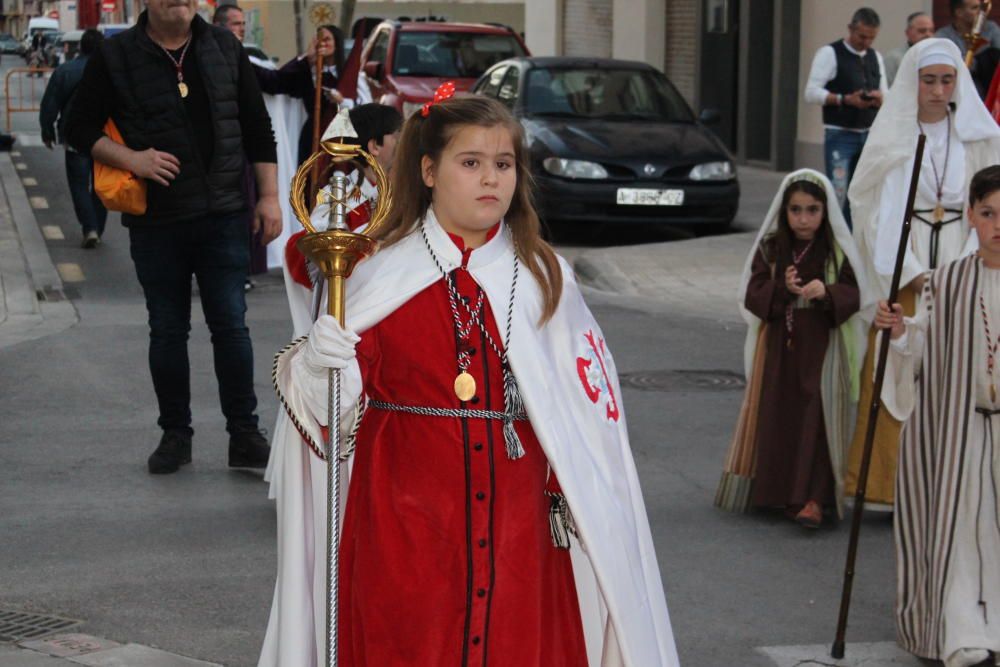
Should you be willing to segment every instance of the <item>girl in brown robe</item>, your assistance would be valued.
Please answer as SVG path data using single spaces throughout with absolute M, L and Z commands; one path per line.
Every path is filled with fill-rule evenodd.
M 835 239 L 827 207 L 827 191 L 818 183 L 805 178 L 792 181 L 784 190 L 775 228 L 760 241 L 753 258 L 744 304 L 748 311 L 767 324 L 756 428 L 755 473 L 750 502 L 756 508 L 782 508 L 803 526 L 816 527 L 822 522 L 823 511 L 835 509 L 837 501 L 835 478 L 827 435 L 821 387 L 824 366 L 832 333 L 860 309 L 860 293 L 853 269 Z

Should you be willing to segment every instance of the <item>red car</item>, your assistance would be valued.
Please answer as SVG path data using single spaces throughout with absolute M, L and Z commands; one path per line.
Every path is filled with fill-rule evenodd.
M 406 117 L 431 100 L 438 86 L 447 81 L 454 81 L 459 92 L 468 90 L 483 73 L 496 63 L 509 58 L 528 55 L 528 51 L 520 36 L 509 27 L 491 24 L 384 21 L 372 31 L 361 57 L 361 68 L 368 80 L 373 100 L 396 107 Z

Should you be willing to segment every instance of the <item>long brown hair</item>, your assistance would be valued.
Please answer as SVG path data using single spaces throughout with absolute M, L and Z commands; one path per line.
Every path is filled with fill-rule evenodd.
M 454 98 L 434 104 L 426 117 L 417 111 L 405 123 L 397 147 L 392 172 L 393 202 L 386 222 L 374 235 L 386 245 L 393 245 L 416 230 L 432 202 L 432 191 L 424 183 L 421 170 L 421 160 L 425 156 L 436 163 L 452 138 L 464 126 L 505 127 L 510 133 L 515 153 L 517 185 L 504 221 L 511 232 L 516 254 L 538 283 L 544 301 L 539 326 L 551 318 L 558 307 L 563 285 L 563 277 L 556 254 L 541 236 L 541 225 L 533 203 L 530 165 L 521 126 L 504 105 L 490 98 L 470 96 Z

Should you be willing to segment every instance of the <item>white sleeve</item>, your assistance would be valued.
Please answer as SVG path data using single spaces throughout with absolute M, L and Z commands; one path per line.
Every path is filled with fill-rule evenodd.
M 923 350 L 926 337 L 926 329 L 929 319 L 925 291 L 918 302 L 916 316 L 904 318 L 906 329 L 903 335 L 898 339 L 890 342 L 885 375 L 882 391 L 882 402 L 887 411 L 899 421 L 905 421 L 913 411 L 916 395 L 916 381 L 922 369 Z M 878 333 L 874 350 L 879 350 L 884 331 Z
M 884 97 L 889 91 L 889 86 L 885 63 L 882 54 L 876 51 L 877 58 L 880 74 L 880 90 Z
M 366 74 L 363 72 L 359 72 L 357 83 L 356 100 L 356 105 L 361 105 L 373 102 L 370 87 Z
M 826 97 L 829 93 L 825 87 L 836 75 L 837 66 L 835 53 L 831 46 L 827 45 L 817 51 L 813 60 L 804 95 L 804 99 L 806 103 L 822 106 L 826 104 Z

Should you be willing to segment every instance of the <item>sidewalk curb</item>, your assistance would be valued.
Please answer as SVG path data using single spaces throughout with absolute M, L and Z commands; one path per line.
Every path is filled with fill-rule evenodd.
M 74 325 L 78 320 L 76 309 L 64 295 L 62 280 L 52 260 L 25 190 L 9 153 L 0 153 L 0 187 L 4 196 L 0 204 L 0 348 L 60 332 Z

